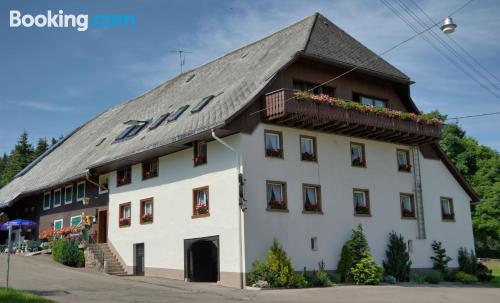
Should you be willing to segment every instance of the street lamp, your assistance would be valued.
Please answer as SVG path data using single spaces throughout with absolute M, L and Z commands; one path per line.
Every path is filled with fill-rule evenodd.
M 454 20 L 450 17 L 446 17 L 448 18 L 445 18 L 441 27 L 439 28 L 446 34 L 450 34 L 454 32 L 457 26 L 453 21 Z

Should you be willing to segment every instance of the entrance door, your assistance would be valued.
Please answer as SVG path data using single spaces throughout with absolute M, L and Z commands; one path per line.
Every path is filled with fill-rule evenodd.
M 107 241 L 107 221 L 108 217 L 107 214 L 107 210 L 103 210 L 98 212 L 98 243 L 106 243 Z
M 134 275 L 138 275 L 143 276 L 144 274 L 144 243 L 140 243 L 138 244 L 134 244 Z
M 217 282 L 219 279 L 219 241 L 218 236 L 212 237 L 195 239 L 185 240 L 185 275 L 191 282 Z

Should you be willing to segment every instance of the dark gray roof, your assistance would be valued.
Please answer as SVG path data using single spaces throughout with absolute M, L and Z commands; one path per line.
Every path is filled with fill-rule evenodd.
M 162 84 L 143 95 L 126 103 L 115 106 L 78 128 L 57 147 L 32 167 L 0 190 L 0 206 L 9 204 L 22 194 L 38 191 L 83 176 L 88 168 L 175 142 L 181 138 L 208 130 L 223 124 L 235 115 L 258 95 L 280 70 L 299 54 L 308 54 L 322 57 L 333 62 L 350 65 L 363 64 L 363 68 L 407 82 L 408 78 L 385 61 L 381 60 L 364 63 L 375 55 L 354 39 L 343 32 L 320 14 L 315 14 L 263 39 L 236 50 L 204 65 L 182 74 Z M 125 129 L 124 121 L 155 119 L 186 104 L 191 107 L 172 123 L 164 123 L 154 130 L 144 130 L 135 137 L 120 143 L 113 143 L 115 137 Z M 217 95 L 202 111 L 193 114 L 189 111 L 204 97 L 209 95 Z M 193 74 L 197 74 L 190 82 L 185 80 Z M 105 137 L 103 144 L 97 145 Z

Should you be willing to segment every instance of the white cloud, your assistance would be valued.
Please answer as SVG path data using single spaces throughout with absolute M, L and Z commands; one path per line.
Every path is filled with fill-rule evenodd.
M 73 111 L 74 107 L 49 103 L 38 101 L 8 101 L 7 103 L 12 106 L 14 106 L 26 108 L 33 110 L 43 111 L 48 112 L 66 112 Z

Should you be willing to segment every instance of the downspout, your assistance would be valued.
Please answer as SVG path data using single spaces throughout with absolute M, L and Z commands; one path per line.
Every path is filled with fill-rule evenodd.
M 99 189 L 105 191 L 103 190 L 107 190 L 109 189 L 97 183 L 90 179 L 91 173 L 90 175 L 90 171 L 91 170 L 87 169 L 85 175 L 85 180 L 92 184 L 97 186 Z
M 213 139 L 214 139 L 224 146 L 229 149 L 236 154 L 237 158 L 238 172 L 239 198 L 238 217 L 239 244 L 239 259 L 240 281 L 240 288 L 244 288 L 246 284 L 246 277 L 243 253 L 244 255 L 243 228 L 244 212 L 244 208 L 243 204 L 244 200 L 242 191 L 244 179 L 243 178 L 243 169 L 242 160 L 243 156 L 242 153 L 231 146 L 216 135 L 214 130 L 212 128 L 211 134 Z

